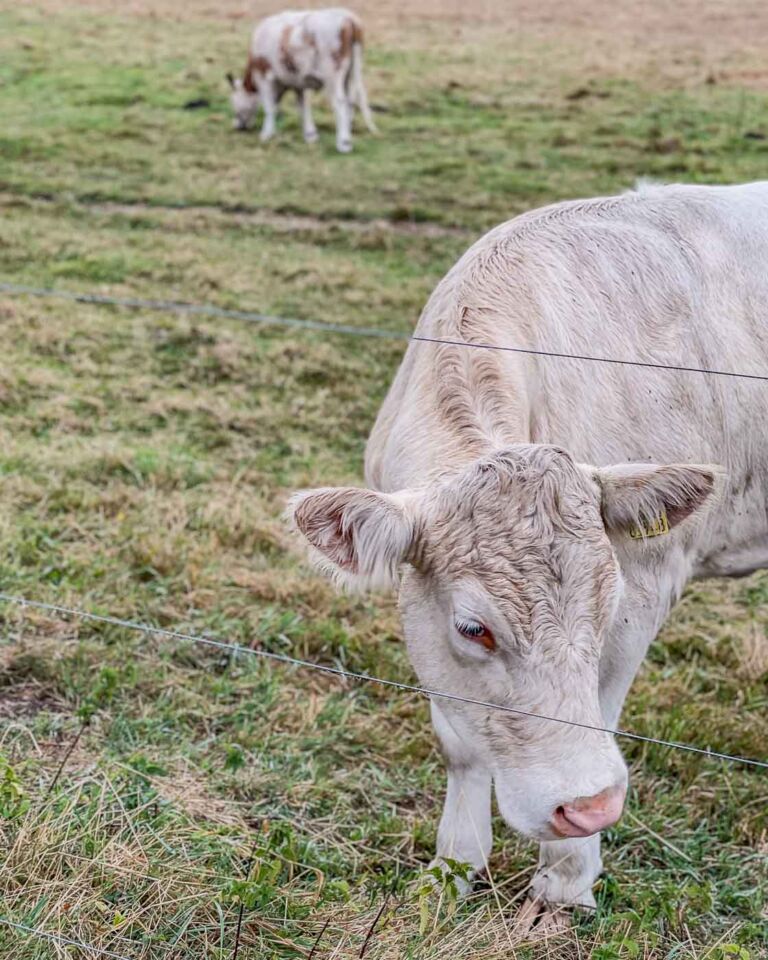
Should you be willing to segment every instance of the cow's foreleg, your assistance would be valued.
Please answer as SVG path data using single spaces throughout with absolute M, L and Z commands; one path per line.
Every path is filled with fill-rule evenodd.
M 530 898 L 552 905 L 585 906 L 593 909 L 596 905 L 592 887 L 603 869 L 600 854 L 600 835 L 596 834 L 588 837 L 540 843 L 539 865 L 530 887 Z
M 339 152 L 347 153 L 352 150 L 351 130 L 352 118 L 352 107 L 347 94 L 345 79 L 346 69 L 338 68 L 327 90 L 328 95 L 334 112 L 336 124 L 336 147 Z
M 297 90 L 297 98 L 301 114 L 302 126 L 304 140 L 308 143 L 313 143 L 317 141 L 318 137 L 318 132 L 316 128 L 311 110 L 310 95 L 310 90 Z
M 447 871 L 446 858 L 470 865 L 467 882 L 460 878 L 456 881 L 461 895 L 469 891 L 469 880 L 485 869 L 492 844 L 491 813 L 491 789 L 492 783 L 490 771 L 483 765 L 472 746 L 461 739 L 448 722 L 438 706 L 432 702 L 432 720 L 448 769 L 447 793 L 438 832 L 436 856 L 431 865 Z
M 538 868 L 531 883 L 527 899 L 522 906 L 516 920 L 518 933 L 525 936 L 535 928 L 537 934 L 542 936 L 562 930 L 570 925 L 570 908 L 576 906 L 594 908 L 596 904 L 592 888 L 602 869 L 600 853 L 600 834 L 588 837 L 541 843 Z
M 276 119 L 278 99 L 274 83 L 268 81 L 260 85 L 259 90 L 262 106 L 264 113 L 264 119 L 260 135 L 261 142 L 265 142 L 271 139 L 274 135 L 276 131 Z
M 596 905 L 592 887 L 602 871 L 599 834 L 583 838 L 541 842 L 539 864 L 530 886 L 529 897 L 521 912 L 520 923 L 530 928 L 534 923 L 544 931 L 561 926 L 568 919 L 563 907 L 578 906 L 592 908 Z M 600 678 L 600 703 L 603 720 L 606 726 L 614 729 L 618 724 L 623 704 L 634 677 L 672 601 L 657 590 L 655 594 L 641 589 L 628 590 L 616 616 L 616 625 L 607 638 L 601 659 Z

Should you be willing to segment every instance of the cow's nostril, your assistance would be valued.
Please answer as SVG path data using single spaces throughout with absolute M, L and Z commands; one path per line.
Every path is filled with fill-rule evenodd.
M 625 793 L 624 787 L 607 788 L 596 796 L 576 798 L 574 801 L 558 806 L 552 815 L 550 823 L 558 835 L 569 837 L 589 836 L 613 824 L 618 820 L 622 810 Z

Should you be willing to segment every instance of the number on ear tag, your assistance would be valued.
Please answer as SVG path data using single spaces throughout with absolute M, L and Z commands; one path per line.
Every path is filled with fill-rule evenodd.
M 632 524 L 629 529 L 629 534 L 632 539 L 642 539 L 654 537 L 667 534 L 670 529 L 668 519 L 666 513 L 662 512 L 659 516 L 652 520 L 642 520 L 640 526 Z

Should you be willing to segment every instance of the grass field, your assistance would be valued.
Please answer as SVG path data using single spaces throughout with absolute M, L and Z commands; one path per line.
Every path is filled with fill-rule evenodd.
M 242 65 L 253 7 L 178 0 L 0 2 L 0 281 L 129 296 L 182 300 L 408 332 L 436 281 L 482 230 L 529 207 L 560 198 L 627 189 L 638 176 L 716 182 L 762 178 L 768 168 L 768 72 L 758 45 L 768 26 L 765 4 L 684 2 L 537 4 L 361 4 L 368 26 L 367 74 L 381 136 L 358 135 L 352 156 L 336 155 L 328 110 L 318 111 L 322 143 L 307 149 L 290 103 L 278 139 L 267 147 L 230 129 L 223 74 Z M 309 957 L 322 958 L 356 958 L 378 911 L 383 910 L 365 957 L 382 958 L 756 958 L 768 955 L 768 787 L 765 773 L 627 741 L 633 786 L 626 816 L 607 834 L 597 916 L 580 916 L 566 938 L 522 943 L 513 919 L 534 864 L 535 847 L 498 827 L 490 884 L 463 903 L 421 893 L 420 872 L 432 856 L 444 779 L 422 699 L 115 628 L 0 604 L 0 884 L 1 918 L 95 945 L 127 958 L 230 958 L 242 910 L 240 959 Z M 360 482 L 363 444 L 404 345 L 165 314 L 0 295 L 0 589 L 412 682 L 392 600 L 341 597 L 307 568 L 279 519 L 286 493 L 300 486 Z M 622 720 L 627 729 L 764 759 L 768 737 L 768 577 L 695 585 L 686 595 L 640 673 Z M 6 960 L 97 956 L 0 925 L 0 951 Z

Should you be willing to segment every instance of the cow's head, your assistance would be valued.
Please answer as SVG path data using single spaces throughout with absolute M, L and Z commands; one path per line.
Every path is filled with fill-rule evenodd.
M 671 529 L 699 508 L 714 488 L 715 472 L 709 467 L 632 465 L 601 469 L 577 465 L 566 452 L 551 446 L 520 444 L 473 463 L 453 477 L 392 495 L 354 488 L 330 488 L 298 493 L 292 501 L 293 520 L 328 571 L 340 582 L 364 586 L 400 585 L 400 606 L 409 655 L 422 684 L 430 689 L 597 727 L 605 725 L 597 695 L 603 640 L 615 619 L 623 582 L 612 540 L 663 516 Z M 438 702 L 440 716 L 493 772 L 500 811 L 511 827 L 537 839 L 588 835 L 614 822 L 620 814 L 627 782 L 626 768 L 613 738 L 606 733 L 441 698 Z M 632 548 L 657 558 L 662 539 L 628 541 Z
M 232 73 L 228 73 L 227 77 L 231 90 L 230 100 L 235 115 L 233 125 L 236 130 L 247 130 L 255 115 L 261 103 L 257 89 L 250 90 L 246 88 L 241 78 L 235 78 Z

